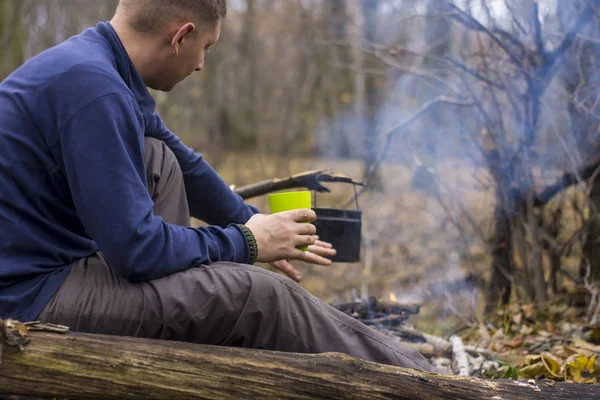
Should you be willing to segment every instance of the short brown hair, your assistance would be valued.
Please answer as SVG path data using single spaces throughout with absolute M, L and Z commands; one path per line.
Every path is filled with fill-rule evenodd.
M 144 32 L 154 32 L 159 31 L 164 24 L 173 20 L 184 19 L 191 17 L 198 20 L 203 26 L 213 26 L 226 17 L 227 11 L 227 0 L 119 0 L 118 11 L 124 12 L 131 27 L 137 31 Z

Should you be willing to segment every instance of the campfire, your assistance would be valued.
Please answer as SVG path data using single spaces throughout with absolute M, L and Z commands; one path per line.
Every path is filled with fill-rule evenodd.
M 443 338 L 421 332 L 409 321 L 410 317 L 419 314 L 421 303 L 400 303 L 394 293 L 390 292 L 388 301 L 378 300 L 375 296 L 353 302 L 333 306 L 339 310 L 353 317 L 367 325 L 417 350 L 444 373 L 462 376 L 484 376 L 490 372 L 498 369 L 500 365 L 495 359 L 495 354 L 486 349 L 465 345 L 459 336 L 453 335 L 447 340 Z

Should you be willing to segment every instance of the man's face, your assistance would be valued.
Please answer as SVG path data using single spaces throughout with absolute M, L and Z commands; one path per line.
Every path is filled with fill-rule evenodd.
M 217 42 L 220 36 L 221 22 L 214 26 L 202 28 L 199 30 L 187 33 L 177 40 L 174 40 L 175 44 L 171 43 L 171 50 L 165 58 L 162 66 L 157 72 L 157 76 L 149 86 L 154 89 L 167 92 L 171 91 L 177 84 L 185 79 L 195 71 L 201 71 L 204 66 L 204 61 L 205 55 L 208 49 Z

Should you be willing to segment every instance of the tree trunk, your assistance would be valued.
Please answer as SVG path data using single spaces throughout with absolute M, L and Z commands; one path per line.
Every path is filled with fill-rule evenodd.
M 494 240 L 492 254 L 492 271 L 486 296 L 486 313 L 495 310 L 498 305 L 504 305 L 509 302 L 512 290 L 513 262 L 512 234 L 510 227 L 510 218 L 502 202 L 495 205 L 494 215 L 495 225 Z M 497 201 L 501 194 L 497 193 Z
M 512 290 L 512 283 L 514 279 L 513 248 L 513 237 L 511 227 L 511 219 L 514 220 L 515 212 L 514 206 L 515 202 L 511 197 L 510 184 L 513 175 L 512 166 L 504 165 L 499 149 L 492 149 L 486 155 L 487 162 L 496 185 L 495 190 L 495 199 L 494 214 L 495 228 L 493 240 L 492 259 L 492 271 L 486 296 L 486 312 L 493 311 L 499 304 L 503 305 L 508 303 Z
M 538 385 L 511 381 L 495 381 L 439 375 L 373 363 L 334 353 L 314 355 L 286 353 L 190 344 L 186 343 L 88 334 L 60 334 L 41 332 L 28 332 L 31 340 L 22 353 L 13 347 L 5 347 L 0 370 L 0 391 L 33 396 L 56 397 L 75 399 L 204 399 L 215 398 L 308 399 L 321 398 L 344 399 L 494 399 L 547 399 L 596 398 L 600 397 L 600 386 L 556 383 L 553 387 L 542 383 Z
M 381 101 L 381 91 L 379 87 L 382 77 L 369 74 L 365 76 L 365 98 L 366 102 L 365 109 L 364 132 L 365 137 L 364 172 L 364 180 L 370 189 L 375 189 L 379 190 L 383 188 L 383 184 L 381 174 L 377 165 L 379 138 L 378 126 L 377 125 L 378 113 Z M 369 44 L 378 44 L 378 14 L 379 0 L 362 0 L 362 5 L 364 16 L 364 39 Z M 371 67 L 373 61 L 367 58 L 364 62 L 366 68 Z M 375 61 L 375 66 L 379 63 Z
M 581 265 L 581 271 L 580 275 L 583 277 L 587 276 L 588 270 L 588 263 L 589 261 L 590 274 L 589 278 L 590 282 L 596 281 L 600 281 L 600 223 L 599 219 L 600 205 L 600 178 L 596 174 L 596 178 L 590 183 L 591 187 L 590 194 L 588 200 L 590 209 L 588 218 L 592 219 L 589 224 L 586 237 L 583 248 L 583 261 Z

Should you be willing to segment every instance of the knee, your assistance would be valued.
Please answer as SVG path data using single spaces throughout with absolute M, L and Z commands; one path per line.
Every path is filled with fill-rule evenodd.
M 229 263 L 216 263 L 207 267 L 213 277 L 220 287 L 227 288 L 235 292 L 238 298 L 244 299 L 243 306 L 247 307 L 249 302 L 252 303 L 261 304 L 263 308 L 275 307 L 281 303 L 278 300 L 288 292 L 288 286 L 298 285 L 290 279 L 258 267 Z
M 164 141 L 151 137 L 144 137 L 144 157 L 147 168 L 148 171 L 152 170 L 155 172 L 161 172 L 174 164 L 178 164 L 176 157 L 170 148 L 166 144 Z
M 154 191 L 152 189 L 157 187 L 158 183 L 161 179 L 170 179 L 175 175 L 182 175 L 181 170 L 176 157 L 170 148 L 166 144 L 164 141 L 150 137 L 145 137 L 144 142 L 144 160 L 149 188 L 151 193 Z

